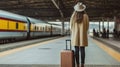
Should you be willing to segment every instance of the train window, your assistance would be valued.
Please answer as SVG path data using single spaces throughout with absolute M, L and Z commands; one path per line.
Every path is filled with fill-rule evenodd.
M 37 32 L 38 28 L 36 25 L 36 30 Z
M 45 31 L 47 31 L 47 26 L 45 26 Z
M 43 27 L 39 28 L 42 30 L 40 31 L 43 31 Z
M 34 30 L 36 30 L 36 26 L 35 25 Z
M 16 23 L 16 29 L 18 29 L 18 23 Z
M 51 28 L 49 26 L 49 31 L 51 31 Z
M 39 27 L 37 27 L 37 32 L 39 29 Z
M 9 30 L 9 20 L 7 23 L 7 27 Z
M 44 28 L 43 26 L 43 31 L 45 31 Z
M 24 27 L 24 31 L 26 29 L 25 25 Z
M 40 30 L 39 29 L 36 25 L 34 30 L 36 31 Z

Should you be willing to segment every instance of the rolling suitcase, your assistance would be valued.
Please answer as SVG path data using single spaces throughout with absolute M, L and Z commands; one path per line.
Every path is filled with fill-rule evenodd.
M 66 50 L 61 51 L 61 67 L 75 67 L 74 52 L 72 49 L 71 44 L 71 40 L 70 40 L 66 40 Z M 70 49 L 67 48 L 67 42 L 69 41 L 70 43 Z

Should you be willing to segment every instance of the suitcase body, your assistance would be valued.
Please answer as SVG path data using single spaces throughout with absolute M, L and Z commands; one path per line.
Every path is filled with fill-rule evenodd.
M 71 50 L 71 40 L 66 40 L 66 50 L 62 50 L 61 53 L 61 67 L 75 67 L 74 52 L 75 51 Z M 67 49 L 67 41 L 70 41 L 70 49 Z

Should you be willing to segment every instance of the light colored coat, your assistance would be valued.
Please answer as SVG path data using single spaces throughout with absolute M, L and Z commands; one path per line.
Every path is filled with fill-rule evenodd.
M 87 35 L 89 34 L 87 34 L 89 26 L 89 19 L 87 14 L 84 14 L 83 17 L 83 21 L 80 23 L 78 23 L 74 20 L 76 20 L 75 15 L 76 17 L 76 12 L 74 12 L 71 17 L 70 22 L 71 38 L 71 42 L 73 46 L 88 46 L 88 36 Z

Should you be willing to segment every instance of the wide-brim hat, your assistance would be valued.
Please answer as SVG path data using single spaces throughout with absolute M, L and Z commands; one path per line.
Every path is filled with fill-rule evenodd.
M 85 10 L 86 8 L 86 6 L 80 2 L 79 2 L 74 6 L 74 10 L 78 12 L 81 12 Z

